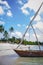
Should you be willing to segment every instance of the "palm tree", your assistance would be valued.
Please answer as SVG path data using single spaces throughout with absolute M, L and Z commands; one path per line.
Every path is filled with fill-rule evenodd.
M 8 40 L 8 32 L 5 30 L 3 35 L 6 40 Z
M 14 30 L 14 28 L 12 26 L 9 30 L 11 31 L 9 32 L 13 32 Z
M 11 26 L 9 30 L 10 32 L 10 36 L 11 34 L 14 30 L 13 26 L 12 28 Z M 14 36 L 13 35 L 13 37 L 14 37 Z
M 11 34 L 14 30 L 13 26 L 12 28 L 11 26 L 9 30 L 10 32 L 10 36 Z M 11 39 L 14 37 L 13 35 Z M 11 41 L 10 42 L 11 44 Z
M 0 32 L 1 34 L 4 30 L 4 29 L 3 25 L 0 25 Z
M 4 29 L 4 26 L 2 25 L 0 25 L 0 32 L 3 36 Z M 1 39 L 2 41 L 2 36 Z

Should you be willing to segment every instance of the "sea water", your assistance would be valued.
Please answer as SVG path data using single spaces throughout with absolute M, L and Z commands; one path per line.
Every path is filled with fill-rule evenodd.
M 8 55 L 10 56 L 6 56 L 0 57 L 0 65 L 43 65 L 43 57 L 15 57 L 15 55 Z

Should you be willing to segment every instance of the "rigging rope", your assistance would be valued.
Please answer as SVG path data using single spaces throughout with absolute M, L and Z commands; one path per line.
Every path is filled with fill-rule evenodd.
M 43 5 L 43 1 L 40 6 L 32 19 L 29 24 L 28 27 L 25 32 L 22 38 L 20 43 L 19 44 L 16 49 L 21 45 L 25 36 L 25 35 L 27 32 L 34 19 L 35 19 L 42 6 Z
M 31 23 L 31 26 L 35 35 L 37 41 L 39 46 L 39 50 L 40 50 L 40 46 L 37 35 L 36 34 L 35 30 L 32 25 Z

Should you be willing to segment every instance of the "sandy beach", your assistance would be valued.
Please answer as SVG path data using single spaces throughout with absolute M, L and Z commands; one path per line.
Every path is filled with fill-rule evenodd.
M 11 45 L 12 44 L 6 43 L 0 43 L 0 56 L 10 55 L 15 54 L 15 53 L 12 48 Z
M 18 55 L 12 50 L 14 49 L 18 46 L 15 42 L 15 44 L 4 43 L 0 43 L 0 56 L 7 55 L 14 54 Z M 30 50 L 37 50 L 35 49 L 39 50 L 39 49 L 38 45 L 19 45 L 21 46 L 17 49 L 21 50 L 19 49 L 25 50 L 29 50 L 29 46 L 30 48 Z M 43 50 L 43 46 L 40 46 L 41 50 Z

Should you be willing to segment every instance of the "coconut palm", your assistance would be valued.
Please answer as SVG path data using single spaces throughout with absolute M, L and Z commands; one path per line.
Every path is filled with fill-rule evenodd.
M 13 27 L 10 27 L 9 32 L 10 30 L 10 34 L 12 37 L 12 31 L 13 33 L 14 29 Z
M 11 34 L 14 30 L 13 26 L 12 28 L 11 26 L 9 30 L 10 32 L 10 37 L 11 35 L 13 39 L 13 36 Z M 11 43 L 11 42 L 10 41 L 10 43 Z
M 12 27 L 8 30 L 11 32 L 15 31 L 14 30 L 14 28 Z
M 6 40 L 8 40 L 8 32 L 5 30 L 3 35 Z
M 3 36 L 4 29 L 4 26 L 2 25 L 0 25 L 0 32 Z M 2 36 L 0 39 L 2 40 Z
M 3 25 L 0 25 L 0 32 L 1 34 L 4 30 L 4 29 Z

